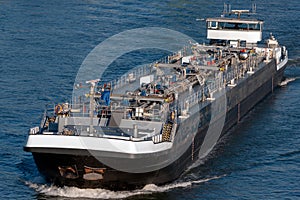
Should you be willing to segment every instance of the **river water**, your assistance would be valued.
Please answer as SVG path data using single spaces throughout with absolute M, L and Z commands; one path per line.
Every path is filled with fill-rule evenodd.
M 289 60 L 286 75 L 290 81 L 286 86 L 278 88 L 245 117 L 207 158 L 199 163 L 199 166 L 187 172 L 178 181 L 163 186 L 147 185 L 142 190 L 116 192 L 100 189 L 80 189 L 71 187 L 59 188 L 47 184 L 38 172 L 30 153 L 23 152 L 29 127 L 37 126 L 46 103 L 66 101 L 71 98 L 73 83 L 80 65 L 88 53 L 97 45 L 111 36 L 130 29 L 148 27 L 161 27 L 182 32 L 200 43 L 205 42 L 205 23 L 196 19 L 218 16 L 223 8 L 223 1 L 187 0 L 169 1 L 131 0 L 126 1 L 104 0 L 100 1 L 90 0 L 51 1 L 39 0 L 0 0 L 0 135 L 0 197 L 11 199 L 67 199 L 76 197 L 80 199 L 183 199 L 300 199 L 300 193 L 300 75 L 300 27 L 299 23 L 300 7 L 298 2 L 290 0 L 285 1 L 277 0 L 270 1 L 262 0 L 257 3 L 257 17 L 264 20 L 265 38 L 271 31 L 289 50 Z M 233 9 L 249 8 L 250 4 L 238 0 L 230 1 Z

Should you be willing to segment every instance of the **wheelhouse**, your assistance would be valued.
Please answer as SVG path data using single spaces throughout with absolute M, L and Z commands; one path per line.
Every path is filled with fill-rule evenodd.
M 257 20 L 243 19 L 221 18 L 209 18 L 206 20 L 207 28 L 207 39 L 214 40 L 237 41 L 244 41 L 248 44 L 255 44 L 260 41 L 262 40 L 262 31 L 263 21 Z

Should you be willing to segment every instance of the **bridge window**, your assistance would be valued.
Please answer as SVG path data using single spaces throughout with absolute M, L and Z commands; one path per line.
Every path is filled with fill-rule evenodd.
M 261 24 L 257 23 L 247 23 L 229 22 L 222 22 L 212 21 L 208 21 L 207 26 L 208 29 L 228 29 L 233 30 L 231 29 L 238 30 L 261 30 Z
M 249 29 L 252 30 L 260 30 L 261 28 L 260 29 L 260 24 L 249 24 Z
M 218 26 L 218 22 L 214 21 L 209 21 L 208 24 L 208 28 L 211 29 L 217 29 Z

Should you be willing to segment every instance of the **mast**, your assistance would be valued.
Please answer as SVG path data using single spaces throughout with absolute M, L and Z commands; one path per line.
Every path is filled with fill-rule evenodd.
M 87 84 L 90 84 L 90 95 L 89 93 L 90 101 L 89 115 L 90 119 L 90 126 L 89 130 L 90 134 L 93 134 L 93 126 L 94 110 L 94 99 L 95 91 L 94 93 L 96 82 L 97 84 L 100 80 L 101 79 L 96 79 L 94 80 L 86 81 Z
M 226 14 L 230 15 L 232 14 L 237 15 L 237 18 L 240 19 L 241 15 L 241 14 L 245 14 L 246 13 L 250 15 L 251 14 L 256 14 L 256 5 L 257 4 L 253 3 L 252 4 L 251 10 L 231 10 L 231 5 L 229 4 L 224 3 L 224 6 L 222 16 L 225 16 Z

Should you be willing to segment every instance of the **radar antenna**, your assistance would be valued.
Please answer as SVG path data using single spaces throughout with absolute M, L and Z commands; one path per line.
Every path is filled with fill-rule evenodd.
M 224 3 L 223 14 L 222 12 L 222 17 L 226 15 L 226 14 L 230 15 L 232 14 L 237 15 L 237 18 L 240 19 L 241 14 L 243 14 L 247 13 L 248 15 L 252 14 L 256 14 L 256 5 L 257 4 L 253 3 L 252 4 L 251 10 L 233 10 L 231 9 L 231 5 L 229 4 Z

